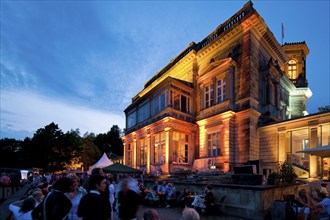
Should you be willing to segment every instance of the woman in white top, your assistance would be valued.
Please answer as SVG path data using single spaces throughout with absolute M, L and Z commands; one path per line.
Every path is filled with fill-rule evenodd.
M 72 207 L 68 215 L 68 219 L 71 220 L 80 220 L 82 219 L 77 216 L 77 212 L 80 201 L 83 196 L 87 194 L 87 192 L 84 188 L 80 186 L 80 179 L 77 175 L 73 174 L 69 174 L 71 175 L 68 175 L 68 178 L 72 180 L 73 184 L 73 187 L 72 192 L 68 193 L 67 196 L 71 201 L 72 205 Z
M 115 187 L 113 183 L 113 179 L 110 177 L 109 179 L 108 177 L 109 187 L 109 200 L 111 205 L 111 209 L 113 212 L 113 206 L 115 199 Z
M 32 220 L 32 214 L 31 216 L 32 211 L 35 207 L 36 202 L 35 201 L 33 198 L 29 197 L 27 198 L 22 201 L 18 201 L 13 203 L 9 205 L 9 209 L 12 213 L 12 220 Z

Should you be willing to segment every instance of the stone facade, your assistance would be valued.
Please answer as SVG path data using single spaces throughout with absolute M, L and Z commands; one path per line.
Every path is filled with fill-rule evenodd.
M 124 158 L 125 164 L 154 173 L 160 172 L 169 173 L 178 169 L 191 170 L 197 169 L 196 160 L 207 162 L 202 171 L 216 168 L 225 171 L 232 171 L 233 167 L 253 162 L 258 164 L 258 172 L 267 174 L 277 162 L 287 160 L 286 145 L 278 144 L 286 141 L 287 129 L 281 130 L 281 123 L 286 120 L 301 117 L 307 114 L 306 109 L 306 103 L 311 94 L 306 77 L 306 59 L 309 51 L 305 42 L 280 45 L 250 1 L 244 5 L 245 6 L 229 19 L 219 26 L 209 35 L 199 43 L 192 42 L 182 52 L 146 83 L 144 89 L 137 94 L 132 100 L 132 104 L 125 109 L 127 121 L 124 142 Z M 276 123 L 270 134 L 265 126 Z M 288 123 L 297 123 L 293 121 Z

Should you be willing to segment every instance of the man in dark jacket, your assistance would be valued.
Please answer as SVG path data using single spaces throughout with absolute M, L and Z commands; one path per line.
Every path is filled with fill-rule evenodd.
M 108 199 L 105 197 L 101 195 L 106 189 L 107 187 L 106 179 L 105 177 L 98 174 L 95 174 L 90 177 L 89 183 L 90 189 L 89 193 L 82 198 L 79 205 L 77 215 L 85 220 L 110 220 L 111 214 L 111 207 Z
M 118 194 L 119 215 L 119 219 L 122 220 L 128 220 L 135 219 L 137 216 L 137 212 L 142 202 L 142 199 L 140 195 L 134 191 L 129 188 L 129 179 L 123 179 L 121 183 L 121 189 Z
M 50 192 L 44 200 L 33 210 L 32 215 L 33 219 L 37 219 L 39 220 L 43 219 L 50 220 L 60 220 L 67 219 L 67 216 L 72 206 L 71 202 L 64 193 L 69 192 L 72 190 L 72 185 L 73 185 L 72 181 L 68 178 L 64 177 L 62 177 L 54 183 L 52 192 Z

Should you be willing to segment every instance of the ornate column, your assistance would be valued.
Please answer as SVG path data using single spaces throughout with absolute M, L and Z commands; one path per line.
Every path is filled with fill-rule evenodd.
M 151 146 L 152 148 L 151 138 L 150 131 L 148 131 L 147 138 L 147 173 L 150 173 L 150 169 L 151 157 Z
M 277 153 L 277 161 L 280 162 L 286 161 L 287 158 L 286 151 L 287 148 L 291 148 L 291 134 L 288 138 L 288 141 L 286 138 L 286 132 L 285 127 L 282 127 L 278 128 L 278 130 L 277 147 L 276 145 Z M 286 146 L 287 145 L 289 146 Z M 290 151 L 291 153 L 291 150 Z
M 170 163 L 169 156 L 171 151 L 172 153 L 172 142 L 170 141 L 172 137 L 172 128 L 170 127 L 165 127 L 165 131 L 166 143 L 165 141 L 166 145 L 165 160 L 165 165 L 163 171 L 163 172 L 168 173 L 169 173 L 170 169 Z
M 136 137 L 134 137 L 133 142 L 133 147 L 132 145 L 133 153 L 132 164 L 133 168 L 137 168 L 136 165 L 137 148 L 137 141 Z
M 127 140 L 123 139 L 123 146 L 124 150 L 123 157 L 123 164 L 126 165 L 127 165 L 127 160 L 126 162 L 127 154 L 126 156 L 127 152 L 126 145 L 126 141 Z

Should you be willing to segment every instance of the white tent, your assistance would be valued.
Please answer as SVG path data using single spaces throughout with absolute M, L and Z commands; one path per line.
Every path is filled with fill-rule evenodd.
M 88 174 L 91 174 L 91 171 L 95 168 L 102 168 L 113 164 L 113 162 L 107 157 L 106 153 L 104 153 L 101 158 L 100 158 L 98 162 L 91 166 L 89 168 Z

